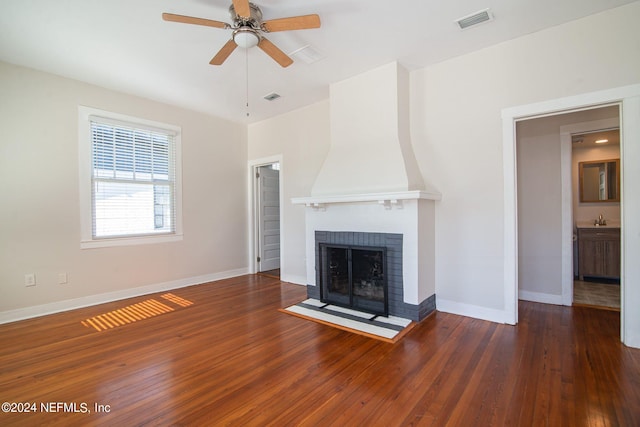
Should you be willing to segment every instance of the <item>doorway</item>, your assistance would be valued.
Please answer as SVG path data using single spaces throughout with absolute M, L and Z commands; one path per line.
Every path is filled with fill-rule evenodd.
M 503 318 L 505 323 L 518 324 L 518 257 L 517 189 L 516 170 L 516 122 L 530 118 L 554 115 L 616 103 L 621 104 L 621 131 L 623 138 L 621 158 L 626 165 L 638 164 L 640 160 L 640 84 L 610 89 L 509 108 L 502 109 L 503 137 L 504 212 L 504 309 Z M 621 268 L 621 341 L 628 346 L 640 348 L 640 312 L 634 309 L 640 302 L 640 264 L 630 261 L 640 257 L 640 223 L 637 213 L 640 208 L 640 192 L 629 186 L 623 186 L 622 190 L 624 202 L 621 206 L 622 229 Z M 636 168 L 624 168 L 622 172 L 623 182 L 630 183 L 640 179 L 640 171 Z
M 620 265 L 620 197 L 610 200 L 593 201 L 580 199 L 578 190 L 582 188 L 578 166 L 589 160 L 620 159 L 619 139 L 607 134 L 610 140 L 605 144 L 593 144 L 603 136 L 602 130 L 618 128 L 620 119 L 619 105 L 610 105 L 519 121 L 516 126 L 518 253 L 518 297 L 522 300 L 572 306 L 575 296 L 582 303 L 598 301 L 612 307 L 609 296 L 619 291 Z M 604 267 L 605 263 L 612 268 L 591 271 L 591 266 L 600 264 Z M 598 229 L 594 229 L 594 219 L 606 218 Z M 604 252 L 600 250 L 605 241 L 605 232 L 611 235 Z M 583 271 L 579 280 L 575 281 L 579 265 Z M 613 183 L 616 189 L 621 188 L 618 178 Z M 619 308 L 619 296 L 613 307 Z M 579 252 L 577 237 L 580 237 L 581 248 Z M 585 249 L 593 247 L 588 257 Z M 577 253 L 582 254 L 582 260 L 578 259 Z M 617 235 L 617 244 L 613 240 Z
M 256 173 L 258 198 L 257 224 L 258 228 L 258 255 L 256 260 L 258 264 L 258 272 L 265 273 L 269 272 L 270 274 L 279 276 L 280 262 L 280 213 L 279 180 L 279 163 L 271 163 L 273 164 L 259 166 Z
M 253 211 L 252 238 L 253 244 L 252 259 L 253 271 L 265 275 L 279 278 L 281 266 L 281 229 L 280 225 L 281 213 L 281 160 L 268 160 L 250 165 L 250 170 L 252 177 L 252 199 Z

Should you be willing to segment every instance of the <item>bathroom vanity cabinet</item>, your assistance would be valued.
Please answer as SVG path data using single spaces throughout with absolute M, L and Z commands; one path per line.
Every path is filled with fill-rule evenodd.
M 579 277 L 582 279 L 586 276 L 591 277 L 599 277 L 613 279 L 620 279 L 620 228 L 598 227 L 591 228 L 578 228 Z

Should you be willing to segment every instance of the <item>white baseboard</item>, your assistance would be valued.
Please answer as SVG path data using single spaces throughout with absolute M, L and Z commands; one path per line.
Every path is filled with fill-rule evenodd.
M 563 295 L 558 295 L 543 293 L 521 290 L 519 290 L 518 295 L 520 300 L 542 303 L 558 305 L 563 305 Z
M 249 274 L 247 268 L 228 271 L 175 280 L 161 283 L 83 297 L 6 311 L 0 313 L 0 324 L 12 322 L 80 308 L 106 303 L 139 296 L 176 289 L 180 288 Z
M 636 334 L 631 334 L 627 332 L 625 335 L 623 342 L 626 346 L 640 349 L 640 334 L 634 333 Z
M 285 274 L 281 274 L 280 280 L 284 282 L 286 282 L 294 284 L 306 286 L 306 276 L 291 275 Z
M 468 304 L 438 298 L 436 294 L 436 310 L 443 312 L 475 318 L 503 324 L 515 324 L 504 310 L 499 310 Z

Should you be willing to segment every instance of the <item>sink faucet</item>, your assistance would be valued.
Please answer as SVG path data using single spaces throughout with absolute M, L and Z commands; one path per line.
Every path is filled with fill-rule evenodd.
M 594 221 L 594 225 L 602 225 L 602 226 L 606 225 L 606 221 L 601 213 L 598 218 Z

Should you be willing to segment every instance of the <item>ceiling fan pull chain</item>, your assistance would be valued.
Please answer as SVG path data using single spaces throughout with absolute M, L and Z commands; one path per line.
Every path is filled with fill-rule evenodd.
M 246 110 L 246 116 L 249 117 L 249 63 L 249 49 L 245 49 L 246 57 Z

